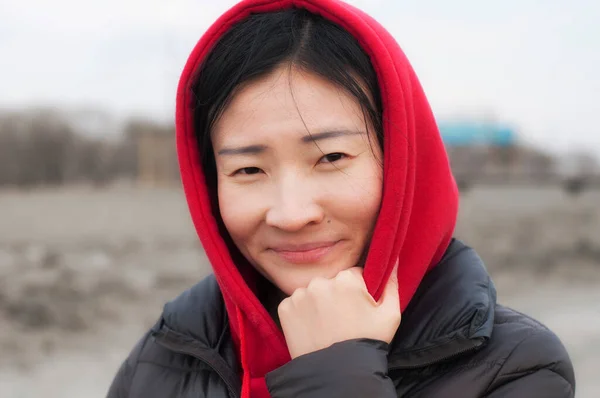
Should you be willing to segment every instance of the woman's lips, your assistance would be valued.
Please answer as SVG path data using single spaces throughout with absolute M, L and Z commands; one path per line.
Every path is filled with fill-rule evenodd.
M 338 242 L 321 242 L 295 246 L 285 246 L 270 249 L 286 261 L 291 263 L 300 264 L 312 263 L 317 262 L 331 252 Z

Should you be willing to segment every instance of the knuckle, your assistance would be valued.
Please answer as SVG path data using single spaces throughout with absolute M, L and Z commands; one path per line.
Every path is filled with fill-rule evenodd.
M 280 308 L 286 309 L 290 307 L 292 303 L 290 297 L 286 297 L 288 298 L 283 299 L 279 305 L 279 309 Z
M 297 288 L 289 298 L 290 302 L 292 303 L 296 303 L 303 299 L 306 296 L 307 292 L 306 288 Z
M 358 288 L 362 287 L 362 282 L 360 274 L 356 270 L 352 269 L 348 269 L 343 271 L 341 271 L 337 276 L 335 280 L 344 286 L 352 287 L 356 287 Z
M 346 269 L 344 270 L 339 272 L 336 277 L 336 280 L 345 281 L 350 280 L 354 277 L 352 272 L 350 269 Z
M 279 304 L 278 309 L 278 313 L 280 316 L 289 313 L 291 309 L 292 303 L 290 299 L 291 298 L 286 298 Z
M 307 288 L 307 291 L 318 291 L 322 290 L 327 287 L 328 281 L 328 280 L 322 277 L 317 277 L 313 279 L 312 279 L 309 284 Z

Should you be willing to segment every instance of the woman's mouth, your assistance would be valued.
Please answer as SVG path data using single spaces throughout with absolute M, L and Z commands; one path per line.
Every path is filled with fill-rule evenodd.
M 287 262 L 297 264 L 304 264 L 317 262 L 323 258 L 332 251 L 339 241 L 332 242 L 316 242 L 299 245 L 281 245 L 270 249 Z

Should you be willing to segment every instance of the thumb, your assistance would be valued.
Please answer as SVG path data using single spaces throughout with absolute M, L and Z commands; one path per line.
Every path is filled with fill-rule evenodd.
M 379 301 L 379 306 L 382 310 L 387 311 L 391 311 L 400 313 L 400 306 L 398 278 L 398 270 L 399 260 L 397 260 L 387 282 L 381 297 Z

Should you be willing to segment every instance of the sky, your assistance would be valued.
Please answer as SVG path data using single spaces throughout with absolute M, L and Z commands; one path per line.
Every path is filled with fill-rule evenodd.
M 589 150 L 600 156 L 600 75 L 600 1 L 594 0 L 404 0 L 349 0 L 355 5 L 372 15 L 392 33 L 411 61 L 424 87 L 436 116 L 440 119 L 457 118 L 489 118 L 514 125 L 523 141 L 556 152 Z M 123 117 L 133 114 L 167 120 L 173 117 L 176 85 L 183 66 L 194 44 L 215 19 L 236 2 L 228 0 L 0 0 L 0 107 L 56 106 L 75 109 L 97 107 Z

